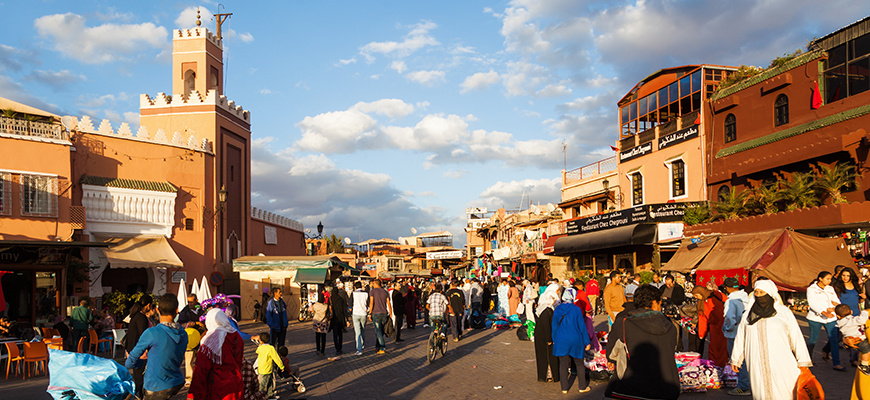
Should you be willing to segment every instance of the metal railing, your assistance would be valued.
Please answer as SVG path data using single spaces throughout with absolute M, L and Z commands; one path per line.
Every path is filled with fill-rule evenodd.
M 566 172 L 566 183 L 571 183 L 585 180 L 598 175 L 616 170 L 618 167 L 617 157 L 614 156 L 609 158 Z
M 67 140 L 66 134 L 63 130 L 60 124 L 50 123 L 51 122 L 32 121 L 16 118 L 11 118 L 4 116 L 0 116 L 0 133 L 34 137 L 39 137 L 62 140 Z

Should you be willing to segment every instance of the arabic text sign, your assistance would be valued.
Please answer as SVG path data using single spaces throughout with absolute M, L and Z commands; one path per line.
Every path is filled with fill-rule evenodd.
M 668 146 L 674 145 L 691 139 L 698 137 L 699 133 L 698 125 L 693 125 L 689 127 L 667 135 L 663 136 L 659 138 L 658 146 L 659 150 L 660 150 Z
M 635 158 L 648 154 L 652 152 L 652 142 L 648 142 L 621 152 L 620 151 L 619 157 L 619 161 L 622 162 L 628 161 Z
M 571 235 L 591 232 L 633 224 L 649 222 L 674 222 L 681 221 L 685 213 L 685 207 L 691 203 L 665 203 L 663 204 L 653 204 L 640 206 L 613 212 L 602 214 L 580 219 L 567 221 L 567 234 Z
M 426 259 L 429 260 L 454 259 L 462 258 L 462 251 L 443 251 L 441 252 L 428 252 L 426 255 Z

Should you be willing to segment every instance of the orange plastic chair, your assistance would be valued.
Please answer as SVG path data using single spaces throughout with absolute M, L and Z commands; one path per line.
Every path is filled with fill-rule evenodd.
M 23 360 L 25 364 L 25 374 L 24 379 L 29 371 L 28 364 L 32 363 L 34 364 L 38 363 L 42 368 L 43 373 L 47 373 L 46 366 L 48 359 L 48 353 L 46 344 L 42 342 L 24 342 L 24 351 Z
M 43 338 L 48 339 L 52 338 L 54 336 L 52 331 L 54 330 L 52 328 L 42 327 L 41 329 L 43 334 Z
M 85 352 L 83 347 L 84 345 L 85 339 L 84 337 L 80 338 L 80 339 L 78 343 L 76 352 L 79 353 L 83 353 Z
M 90 329 L 88 330 L 90 342 L 89 349 L 89 353 L 91 348 L 93 349 L 93 354 L 97 356 L 97 351 L 99 347 L 99 344 L 104 343 L 111 343 L 114 341 L 111 339 L 99 339 L 95 329 Z
M 8 358 L 7 359 L 7 364 L 6 379 L 8 379 L 10 368 L 13 362 L 17 363 L 16 364 L 15 374 L 17 375 L 20 366 L 20 362 L 24 359 L 20 354 L 18 347 L 15 343 L 11 342 L 7 342 L 6 344 Z
M 64 343 L 63 342 L 63 338 L 45 338 L 47 339 L 43 339 L 43 341 L 47 346 L 48 348 L 58 350 L 63 350 Z

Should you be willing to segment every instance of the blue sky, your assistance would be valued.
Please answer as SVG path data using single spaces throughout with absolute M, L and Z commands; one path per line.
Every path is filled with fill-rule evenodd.
M 322 220 L 327 232 L 358 239 L 409 236 L 411 226 L 420 231 L 451 230 L 459 247 L 464 243 L 465 206 L 517 208 L 525 192 L 533 203 L 558 203 L 563 141 L 567 145 L 568 170 L 613 155 L 609 147 L 617 137 L 616 101 L 639 80 L 660 68 L 695 63 L 766 66 L 771 59 L 870 14 L 870 3 L 854 1 L 580 1 L 576 0 L 512 1 L 376 2 L 340 1 L 247 2 L 222 0 L 227 12 L 235 13 L 225 27 L 226 96 L 252 113 L 252 204 L 297 220 L 311 228 Z M 5 2 L 0 2 L 0 96 L 66 115 L 85 115 L 138 126 L 139 93 L 171 92 L 171 29 L 193 27 L 196 7 L 202 9 L 204 26 L 213 31 L 216 3 L 179 1 L 129 2 L 89 1 Z

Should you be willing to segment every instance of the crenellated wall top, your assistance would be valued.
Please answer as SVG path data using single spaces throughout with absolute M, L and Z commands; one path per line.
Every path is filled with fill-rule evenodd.
M 295 230 L 302 232 L 304 231 L 304 227 L 302 223 L 286 217 L 254 207 L 251 208 L 251 217 L 263 221 Z
M 222 40 L 217 38 L 218 37 L 203 27 L 198 28 L 180 29 L 174 29 L 173 40 L 198 39 L 204 37 L 210 42 L 222 50 Z
M 170 146 L 208 153 L 209 154 L 214 154 L 212 144 L 207 138 L 197 138 L 194 132 L 188 133 L 175 132 L 171 135 L 167 134 L 162 128 L 151 134 L 145 126 L 141 126 L 134 135 L 129 124 L 125 122 L 120 124 L 117 131 L 114 130 L 110 121 L 106 119 L 102 120 L 98 128 L 95 128 L 92 119 L 86 115 L 80 118 L 74 117 L 73 130 L 79 132 L 113 137 L 130 140 Z
M 168 95 L 164 93 L 160 92 L 153 98 L 147 94 L 140 94 L 140 109 L 147 109 L 173 107 L 208 105 L 213 105 L 221 108 L 245 122 L 251 124 L 251 116 L 250 111 L 243 109 L 243 107 L 235 104 L 234 100 L 228 100 L 226 96 L 217 94 L 216 90 L 208 90 L 204 97 L 198 90 L 194 90 L 186 97 L 182 94 Z

